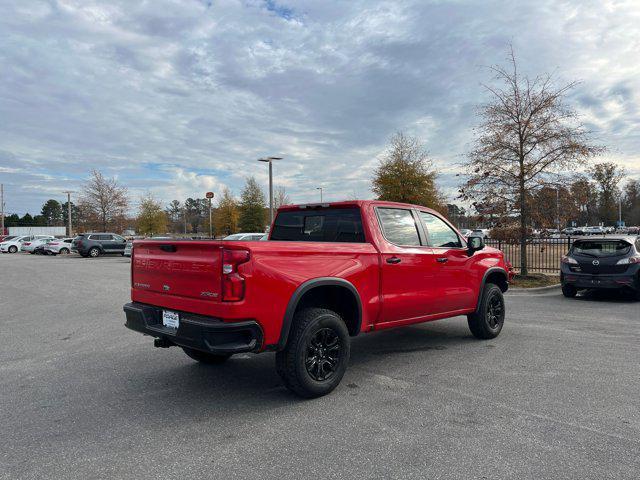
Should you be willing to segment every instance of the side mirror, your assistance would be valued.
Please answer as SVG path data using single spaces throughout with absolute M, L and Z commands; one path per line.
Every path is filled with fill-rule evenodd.
M 478 236 L 469 236 L 467 242 L 468 248 L 471 253 L 482 249 L 485 247 L 484 240 L 482 237 Z

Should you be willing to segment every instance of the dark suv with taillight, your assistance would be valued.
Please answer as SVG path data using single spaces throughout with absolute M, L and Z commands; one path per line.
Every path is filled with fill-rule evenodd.
M 561 281 L 563 294 L 567 297 L 574 297 L 580 289 L 623 289 L 632 291 L 639 300 L 640 298 L 640 237 L 630 236 L 607 236 L 603 237 L 576 240 L 567 255 L 561 258 Z

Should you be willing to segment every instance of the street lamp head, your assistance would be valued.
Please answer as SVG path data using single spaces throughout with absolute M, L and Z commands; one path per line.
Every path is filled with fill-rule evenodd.
M 270 162 L 274 160 L 280 160 L 284 157 L 275 157 L 272 156 L 264 158 L 259 158 L 258 161 L 265 162 Z

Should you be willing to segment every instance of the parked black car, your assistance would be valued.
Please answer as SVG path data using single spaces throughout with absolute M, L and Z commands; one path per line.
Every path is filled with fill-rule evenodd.
M 633 291 L 638 299 L 640 299 L 640 237 L 630 236 L 617 236 L 612 235 L 604 237 L 594 237 L 576 240 L 567 255 L 561 259 L 561 277 L 562 291 L 565 297 L 574 297 L 580 289 L 625 289 Z
M 104 254 L 116 254 L 123 255 L 126 243 L 126 240 L 121 236 L 111 233 L 88 233 L 78 235 L 73 241 L 71 245 L 71 251 L 79 253 L 82 257 L 97 257 Z

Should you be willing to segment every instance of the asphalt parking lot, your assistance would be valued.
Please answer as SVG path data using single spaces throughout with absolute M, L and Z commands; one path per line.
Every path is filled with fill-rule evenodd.
M 121 257 L 88 258 L 0 255 L 0 478 L 398 478 L 636 478 L 640 467 L 640 303 L 622 297 L 595 295 L 569 300 L 554 291 L 544 295 L 512 294 L 507 297 L 508 318 L 501 336 L 491 342 L 474 340 L 463 317 L 358 337 L 354 340 L 350 367 L 338 390 L 324 398 L 303 401 L 288 393 L 274 370 L 274 354 L 236 356 L 223 366 L 201 366 L 176 349 L 153 349 L 152 340 L 124 328 L 122 306 L 128 300 L 129 260 Z

